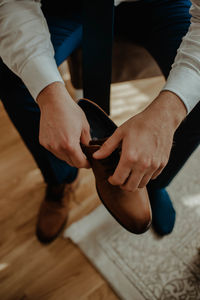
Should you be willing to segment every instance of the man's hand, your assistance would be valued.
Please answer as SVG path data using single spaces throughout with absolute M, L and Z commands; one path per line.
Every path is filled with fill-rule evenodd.
M 73 100 L 68 93 L 63 83 L 55 82 L 48 86 L 41 92 L 37 98 L 37 101 L 41 111 L 40 126 L 39 138 L 40 144 L 51 152 L 60 159 L 65 161 L 72 166 L 79 168 L 89 168 L 90 166 L 80 147 L 80 142 L 84 144 L 88 144 L 90 139 L 90 132 L 89 125 L 84 113 L 78 105 Z
M 113 175 L 109 178 L 109 182 L 114 185 L 119 185 L 123 189 L 130 191 L 134 191 L 138 188 L 146 186 L 150 179 L 155 179 L 162 171 L 168 162 L 173 140 L 174 133 L 177 128 L 186 115 L 186 109 L 180 98 L 171 92 L 163 91 L 144 111 L 131 118 L 120 126 L 114 133 L 102 146 L 98 151 L 93 154 L 94 159 L 101 159 L 110 155 L 119 145 L 121 142 L 122 150 L 120 160 L 118 165 Z

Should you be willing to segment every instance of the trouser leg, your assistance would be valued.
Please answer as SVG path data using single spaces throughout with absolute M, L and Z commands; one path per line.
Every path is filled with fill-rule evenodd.
M 71 182 L 76 177 L 77 169 L 70 166 L 63 161 L 57 158 L 43 147 L 39 143 L 39 133 L 40 111 L 38 106 L 20 79 L 15 74 L 10 71 L 4 63 L 0 60 L 0 80 L 1 84 L 0 91 L 0 97 L 7 112 L 11 120 L 21 136 L 24 142 L 32 154 L 42 173 L 46 182 L 53 184 L 57 184 L 65 182 Z M 56 18 L 50 17 L 48 21 L 53 45 L 55 50 L 55 57 L 58 64 L 59 64 L 80 44 L 82 31 L 79 20 L 73 16 L 70 16 L 68 20 L 61 18 Z

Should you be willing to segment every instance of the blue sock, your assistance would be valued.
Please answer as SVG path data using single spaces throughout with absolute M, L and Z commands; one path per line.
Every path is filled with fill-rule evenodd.
M 175 222 L 176 213 L 168 193 L 167 192 L 164 188 L 162 189 L 158 189 L 152 188 L 147 186 L 149 196 L 152 210 L 152 224 L 156 232 L 160 235 L 165 235 L 171 233 L 173 229 Z

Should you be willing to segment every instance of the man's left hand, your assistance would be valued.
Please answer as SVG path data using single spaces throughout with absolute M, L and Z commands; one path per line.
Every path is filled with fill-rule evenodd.
M 174 133 L 186 115 L 186 109 L 180 98 L 173 93 L 168 91 L 162 91 L 158 97 L 142 112 L 131 118 L 117 128 L 113 135 L 109 138 L 107 140 L 98 151 L 93 154 L 94 159 L 102 159 L 108 156 L 121 144 L 122 149 L 119 163 L 113 175 L 108 178 L 109 182 L 113 185 L 118 185 L 123 189 L 130 191 L 134 191 L 138 188 L 142 188 L 147 185 L 150 179 L 155 179 L 162 171 L 167 164 L 172 146 Z

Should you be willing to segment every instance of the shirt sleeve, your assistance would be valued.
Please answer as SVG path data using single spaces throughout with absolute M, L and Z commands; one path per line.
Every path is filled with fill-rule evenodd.
M 54 57 L 54 50 L 50 39 L 50 35 L 46 21 L 41 9 L 40 1 L 28 0 L 0 0 L 0 55 L 4 63 L 17 75 L 21 78 L 35 100 L 40 92 L 48 85 L 56 81 L 64 82 L 58 70 Z
M 192 16 L 191 20 L 191 24 L 188 32 L 183 39 L 181 44 L 177 52 L 177 55 L 173 64 L 168 78 L 163 90 L 168 90 L 173 92 L 178 95 L 185 105 L 188 113 L 193 109 L 200 99 L 200 0 L 193 0 L 190 12 Z

